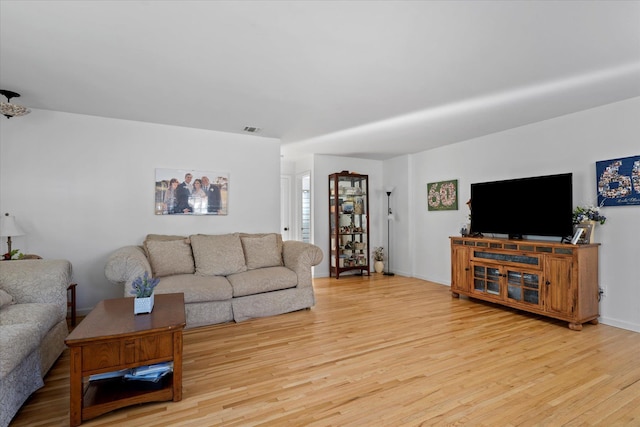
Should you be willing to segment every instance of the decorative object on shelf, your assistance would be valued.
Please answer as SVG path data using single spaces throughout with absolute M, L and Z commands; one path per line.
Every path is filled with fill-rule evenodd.
M 599 222 L 602 226 L 606 221 L 606 217 L 601 214 L 599 207 L 589 206 L 577 206 L 573 211 L 573 223 L 578 224 L 583 222 L 590 221 Z
M 428 211 L 458 210 L 458 199 L 457 195 L 458 183 L 457 179 L 455 180 L 441 181 L 427 184 L 427 199 Z
M 577 244 L 589 244 L 594 242 L 594 234 L 596 223 L 596 221 L 585 221 L 574 225 L 574 238 L 578 230 L 582 230 L 581 234 L 577 237 Z
M 132 283 L 132 290 L 130 293 L 135 296 L 134 301 L 134 314 L 150 313 L 153 309 L 154 303 L 154 296 L 153 291 L 159 282 L 159 279 L 155 279 L 149 276 L 148 272 L 145 272 L 143 276 L 136 277 Z
M 640 155 L 628 157 L 601 161 L 596 162 L 597 200 L 598 206 L 615 206 L 640 205 Z
M 390 270 L 390 223 L 396 219 L 390 207 L 390 197 L 395 187 L 391 186 L 386 188 L 386 192 L 388 200 L 388 213 L 387 217 L 388 225 L 387 235 L 388 239 L 388 245 L 389 251 L 387 257 L 387 271 L 383 275 L 394 276 L 394 274 Z
M 348 213 L 355 213 L 354 208 L 354 204 L 351 202 L 344 202 L 342 205 L 343 213 L 347 214 Z
M 3 254 L 2 259 L 6 260 L 17 259 L 21 259 L 23 255 L 16 249 L 12 251 L 12 237 L 25 235 L 24 231 L 18 226 L 15 220 L 14 216 L 9 215 L 9 213 L 5 213 L 5 215 L 0 218 L 0 236 L 7 236 L 7 253 Z
M 11 98 L 15 98 L 20 97 L 20 94 L 8 90 L 0 89 L 0 94 L 7 98 L 7 102 L 0 102 L 0 113 L 9 119 L 12 117 L 22 116 L 30 113 L 29 109 L 20 105 L 10 103 Z
M 377 273 L 382 273 L 384 270 L 384 251 L 383 247 L 375 247 L 372 253 L 372 255 L 374 259 L 374 271 Z

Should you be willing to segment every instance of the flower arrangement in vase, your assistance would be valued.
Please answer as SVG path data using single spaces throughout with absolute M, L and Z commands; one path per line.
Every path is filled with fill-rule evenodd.
M 375 247 L 372 253 L 374 260 L 374 270 L 378 273 L 382 273 L 384 270 L 384 251 L 383 247 Z
M 134 314 L 149 313 L 153 310 L 154 302 L 154 296 L 153 292 L 159 281 L 159 279 L 155 279 L 150 276 L 148 272 L 145 272 L 143 276 L 138 276 L 132 283 L 132 289 L 130 293 L 135 296 L 134 301 Z
M 583 222 L 590 221 L 598 222 L 602 225 L 605 224 L 606 217 L 600 214 L 599 207 L 589 206 L 577 206 L 573 211 L 572 219 L 574 224 L 578 224 Z

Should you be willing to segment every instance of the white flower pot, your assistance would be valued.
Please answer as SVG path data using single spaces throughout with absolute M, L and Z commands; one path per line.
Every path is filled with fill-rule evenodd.
M 154 293 L 150 297 L 146 298 L 134 298 L 134 314 L 138 314 L 149 313 L 153 310 L 154 302 Z
M 374 269 L 376 273 L 382 273 L 384 270 L 384 262 L 382 261 L 375 261 L 374 264 Z

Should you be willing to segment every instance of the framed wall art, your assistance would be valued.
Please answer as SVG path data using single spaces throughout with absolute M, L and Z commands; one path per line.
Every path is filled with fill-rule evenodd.
M 591 223 L 580 223 L 574 225 L 574 237 L 577 237 L 577 242 L 572 241 L 573 244 L 588 244 L 593 242 L 593 228 L 595 226 Z M 579 229 L 583 231 L 579 234 L 577 234 Z
M 155 190 L 155 215 L 228 215 L 228 189 L 229 181 L 228 174 L 217 172 L 196 170 L 174 169 L 156 169 Z
M 640 156 L 629 157 L 596 162 L 596 172 L 597 198 L 598 206 L 613 206 L 640 205 Z
M 449 180 L 447 181 L 442 181 L 427 184 L 427 201 L 428 211 L 458 210 L 458 180 Z

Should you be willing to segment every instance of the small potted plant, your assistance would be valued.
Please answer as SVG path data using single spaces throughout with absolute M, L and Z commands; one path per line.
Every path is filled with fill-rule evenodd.
M 134 301 L 134 314 L 149 313 L 153 310 L 154 302 L 154 296 L 153 292 L 159 281 L 159 279 L 155 279 L 150 276 L 148 272 L 145 272 L 143 276 L 138 276 L 132 283 L 132 289 L 130 293 L 135 296 Z
M 24 258 L 24 254 L 20 253 L 18 249 L 14 249 L 9 252 L 2 255 L 2 259 L 5 260 L 17 260 L 22 259 Z
M 372 253 L 374 260 L 374 269 L 376 273 L 382 273 L 384 270 L 384 251 L 383 247 L 375 247 Z

